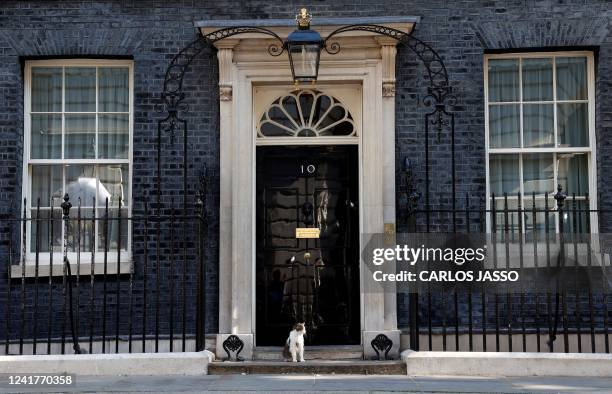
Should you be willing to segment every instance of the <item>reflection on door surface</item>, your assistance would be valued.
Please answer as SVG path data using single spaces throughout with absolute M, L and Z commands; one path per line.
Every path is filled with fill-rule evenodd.
M 357 145 L 334 146 L 263 146 L 257 147 L 256 256 L 256 340 L 258 346 L 283 345 L 294 322 L 305 322 L 307 327 L 306 344 L 311 345 L 340 344 L 359 344 L 359 227 Z M 319 228 L 319 238 L 296 238 L 296 229 Z

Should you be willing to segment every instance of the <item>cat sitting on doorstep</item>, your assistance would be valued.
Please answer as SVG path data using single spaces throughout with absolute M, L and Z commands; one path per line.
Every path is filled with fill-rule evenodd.
M 304 362 L 304 337 L 306 333 L 305 323 L 296 323 L 293 328 L 288 337 L 285 344 L 283 352 L 283 357 L 288 361 L 290 357 L 293 362 Z

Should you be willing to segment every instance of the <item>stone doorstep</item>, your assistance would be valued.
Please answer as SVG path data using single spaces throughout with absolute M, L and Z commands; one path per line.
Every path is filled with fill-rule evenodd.
M 379 375 L 406 375 L 406 367 L 404 362 L 399 360 L 391 361 L 336 360 L 320 361 L 316 360 L 297 363 L 282 361 L 245 361 L 241 362 L 229 361 L 222 362 L 216 361 L 209 364 L 208 369 L 208 373 L 212 375 L 247 374 L 326 374 Z
M 363 360 L 363 348 L 359 345 L 344 345 L 342 346 L 306 346 L 304 356 L 306 360 Z M 254 349 L 254 360 L 277 361 L 284 361 L 282 353 L 283 349 L 282 347 L 272 346 L 259 346 Z

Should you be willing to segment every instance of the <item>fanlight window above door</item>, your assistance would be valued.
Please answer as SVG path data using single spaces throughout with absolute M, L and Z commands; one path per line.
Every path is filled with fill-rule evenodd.
M 278 137 L 318 137 L 357 136 L 357 131 L 354 120 L 347 108 L 338 100 L 334 97 L 316 90 L 307 89 L 292 92 L 275 100 L 266 110 L 260 120 L 257 129 L 257 138 Z

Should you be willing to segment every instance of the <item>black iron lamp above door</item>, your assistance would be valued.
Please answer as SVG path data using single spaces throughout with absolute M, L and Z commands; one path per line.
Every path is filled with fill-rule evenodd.
M 320 59 L 320 53 L 324 43 L 320 35 L 317 31 L 310 29 L 311 16 L 304 7 L 296 17 L 298 29 L 289 34 L 284 44 L 288 54 L 293 79 L 296 84 L 302 82 L 310 82 L 314 83 L 317 79 Z

